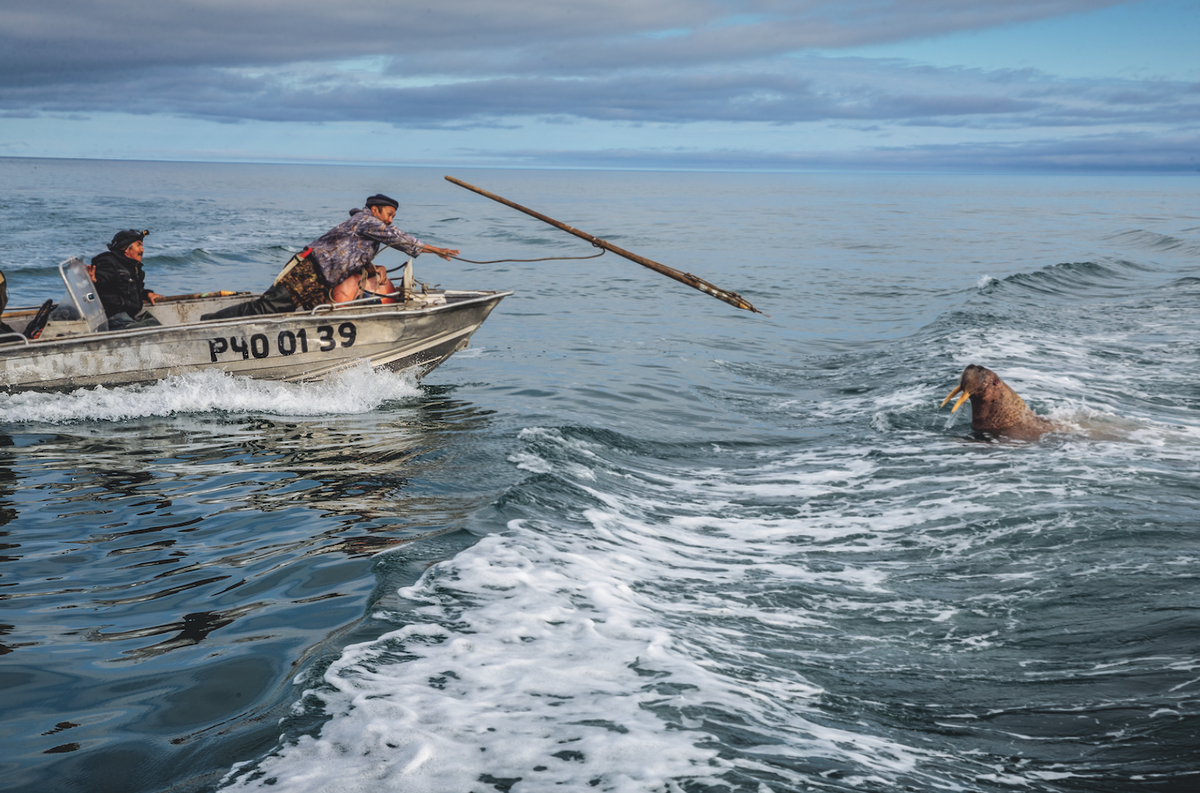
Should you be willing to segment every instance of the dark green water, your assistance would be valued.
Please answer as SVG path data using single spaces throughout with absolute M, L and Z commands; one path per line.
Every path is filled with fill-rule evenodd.
M 13 790 L 162 791 L 269 785 L 274 790 L 740 790 L 1192 791 L 1200 780 L 1200 619 L 1196 557 L 1200 386 L 1200 225 L 1193 178 L 977 177 L 476 172 L 453 174 L 637 252 L 739 292 L 771 316 L 750 316 L 612 256 L 589 262 L 483 265 L 417 260 L 417 277 L 449 287 L 514 289 L 465 350 L 421 384 L 361 370 L 329 385 L 289 386 L 204 377 L 130 389 L 0 398 L 0 680 L 5 700 L 0 767 Z M 147 284 L 162 294 L 263 287 L 286 258 L 375 191 L 402 199 L 397 226 L 477 260 L 590 254 L 586 245 L 418 170 L 0 160 L 0 219 L 13 305 L 55 296 L 58 260 L 99 251 L 116 228 L 147 227 Z M 936 408 L 968 362 L 990 367 L 1064 430 L 1031 445 L 979 442 L 967 416 Z

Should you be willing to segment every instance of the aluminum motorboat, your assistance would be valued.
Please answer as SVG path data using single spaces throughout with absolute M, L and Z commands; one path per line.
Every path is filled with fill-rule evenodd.
M 468 345 L 468 340 L 509 291 L 429 290 L 414 283 L 412 261 L 407 262 L 398 301 L 386 305 L 377 298 L 327 305 L 291 313 L 204 320 L 200 316 L 257 297 L 249 292 L 219 292 L 161 298 L 146 308 L 162 325 L 112 331 L 81 256 L 70 258 L 58 267 L 67 291 L 37 339 L 27 339 L 24 330 L 38 312 L 36 308 L 13 309 L 1 317 L 16 333 L 0 335 L 0 388 L 7 391 L 60 390 L 153 382 L 174 375 L 213 369 L 241 376 L 282 381 L 315 381 L 361 360 L 394 371 L 410 371 L 419 378 Z

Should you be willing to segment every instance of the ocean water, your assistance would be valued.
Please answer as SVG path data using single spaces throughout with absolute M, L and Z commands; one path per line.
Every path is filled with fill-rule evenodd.
M 1196 177 L 603 173 L 0 160 L 0 247 L 14 307 L 59 295 L 58 261 L 99 252 L 118 228 L 147 228 L 147 285 L 163 294 L 265 287 L 286 258 L 379 190 L 401 199 L 397 226 L 477 260 L 591 255 L 586 243 L 441 180 L 445 172 L 740 294 L 770 316 L 744 313 L 620 258 L 483 265 L 419 258 L 417 279 L 453 288 L 512 289 L 470 345 L 422 382 L 358 368 L 322 385 L 263 384 L 216 375 L 173 379 L 145 387 L 0 397 L 0 773 L 8 789 L 34 791 L 710 791 L 1192 791 L 1200 789 L 1200 217 Z M 990 367 L 1061 430 L 1032 444 L 974 438 L 968 414 L 937 407 L 969 363 Z

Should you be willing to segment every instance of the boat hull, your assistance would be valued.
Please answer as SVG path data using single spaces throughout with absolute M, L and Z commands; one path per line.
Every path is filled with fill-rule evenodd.
M 8 391 L 64 390 L 101 385 L 114 386 L 153 382 L 169 376 L 209 370 L 269 380 L 314 381 L 360 361 L 395 371 L 413 371 L 417 377 L 423 376 L 464 346 L 502 298 L 512 293 L 507 292 L 446 292 L 440 302 L 325 307 L 312 312 L 256 316 L 201 322 L 185 320 L 199 309 L 183 305 L 172 308 L 185 322 L 149 328 L 63 335 L 26 343 L 0 345 L 0 387 Z M 211 311 L 212 299 L 203 301 Z

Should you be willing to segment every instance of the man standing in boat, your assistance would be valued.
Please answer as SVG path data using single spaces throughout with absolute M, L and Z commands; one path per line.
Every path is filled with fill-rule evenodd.
M 323 235 L 291 260 L 277 278 L 273 286 L 255 300 L 239 304 L 202 316 L 203 320 L 286 312 L 311 308 L 324 303 L 343 303 L 366 296 L 394 294 L 396 290 L 383 266 L 371 264 L 382 244 L 397 248 L 414 257 L 429 252 L 448 260 L 460 252 L 455 249 L 445 249 L 423 244 L 415 237 L 391 226 L 399 205 L 396 200 L 380 193 L 367 198 L 365 208 L 352 210 L 350 218 Z
M 162 323 L 142 307 L 146 301 L 153 305 L 160 295 L 145 288 L 145 277 L 142 261 L 144 253 L 143 239 L 150 232 L 131 230 L 118 231 L 108 246 L 108 250 L 94 257 L 88 270 L 96 286 L 96 291 L 107 315 L 109 329 L 113 330 L 157 326 Z

